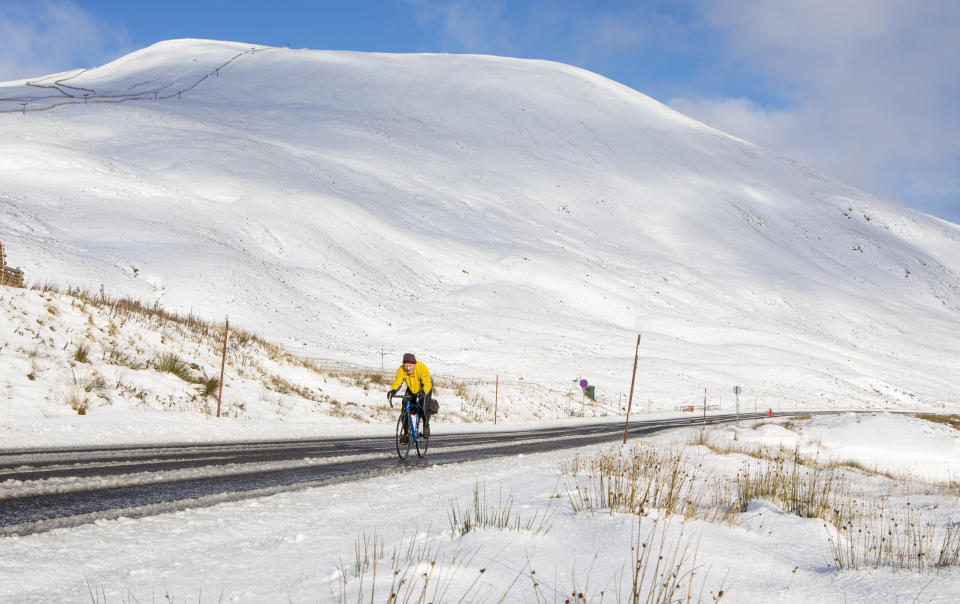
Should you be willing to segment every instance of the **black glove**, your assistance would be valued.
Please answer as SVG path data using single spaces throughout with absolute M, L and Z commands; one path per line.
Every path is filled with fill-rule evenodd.
M 423 405 L 425 397 L 425 393 L 422 391 L 418 393 L 417 392 L 416 398 L 417 402 L 419 405 Z
M 388 401 L 392 407 L 392 399 L 396 394 L 397 390 L 391 389 L 387 394 Z

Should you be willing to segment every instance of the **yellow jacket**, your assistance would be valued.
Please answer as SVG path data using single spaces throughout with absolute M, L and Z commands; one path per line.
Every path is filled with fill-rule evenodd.
M 425 394 L 432 392 L 432 382 L 429 370 L 424 363 L 417 361 L 412 375 L 408 375 L 402 366 L 398 367 L 395 380 L 391 387 L 391 390 L 397 390 L 404 381 L 406 383 L 410 392 L 415 394 L 420 392 L 422 382 Z

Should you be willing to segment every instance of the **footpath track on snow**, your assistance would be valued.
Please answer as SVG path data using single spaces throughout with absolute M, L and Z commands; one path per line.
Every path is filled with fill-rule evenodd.
M 120 517 L 137 517 L 352 480 L 401 471 L 415 471 L 427 466 L 617 442 L 623 436 L 623 424 L 595 423 L 564 427 L 511 432 L 447 433 L 443 424 L 437 425 L 426 458 L 397 459 L 393 437 L 322 439 L 121 447 L 0 451 L 0 536 L 22 535 Z M 640 436 L 667 429 L 699 425 L 705 420 L 700 416 L 632 421 L 629 435 Z M 707 415 L 707 424 L 735 421 L 732 414 Z M 741 420 L 759 419 L 763 414 L 746 413 L 740 415 Z

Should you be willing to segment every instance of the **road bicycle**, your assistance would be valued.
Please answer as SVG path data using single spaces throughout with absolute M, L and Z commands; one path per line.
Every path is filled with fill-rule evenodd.
M 420 429 L 421 425 L 420 406 L 415 400 L 415 396 L 409 393 L 403 395 L 400 414 L 397 422 L 396 433 L 396 448 L 400 459 L 406 459 L 413 444 L 416 449 L 417 455 L 422 458 L 426 455 L 429 439 L 422 436 Z M 392 395 L 390 401 L 392 406 Z

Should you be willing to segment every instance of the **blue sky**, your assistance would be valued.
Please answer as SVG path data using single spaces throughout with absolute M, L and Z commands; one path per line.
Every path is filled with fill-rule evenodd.
M 397 0 L 230 2 L 114 2 L 102 0 L 0 0 L 0 80 L 32 77 L 76 67 L 94 66 L 163 39 L 195 37 L 320 49 L 396 52 L 467 52 L 555 60 L 589 69 L 629 86 L 706 123 L 817 168 L 835 178 L 881 196 L 960 223 L 960 35 L 960 0 L 683 0 L 619 1 Z

